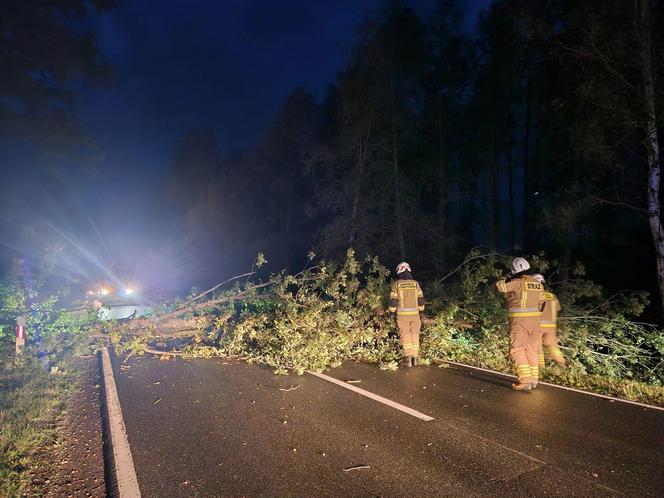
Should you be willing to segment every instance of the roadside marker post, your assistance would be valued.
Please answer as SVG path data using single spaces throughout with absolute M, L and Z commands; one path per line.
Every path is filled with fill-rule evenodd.
M 15 350 L 17 356 L 22 354 L 26 341 L 26 318 L 23 316 L 18 316 L 16 319 L 15 335 L 15 339 L 16 343 Z

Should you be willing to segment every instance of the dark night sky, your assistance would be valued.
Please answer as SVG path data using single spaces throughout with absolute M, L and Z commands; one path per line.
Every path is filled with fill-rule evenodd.
M 273 118 L 284 97 L 296 87 L 301 85 L 320 97 L 343 65 L 357 25 L 366 13 L 376 12 L 381 0 L 298 1 L 234 0 L 221 2 L 212 0 L 193 0 L 186 2 L 160 2 L 157 10 L 151 1 L 141 0 L 133 2 L 122 1 L 118 8 L 98 18 L 95 28 L 100 49 L 109 57 L 115 68 L 116 80 L 112 87 L 94 92 L 82 92 L 78 98 L 78 108 L 83 122 L 105 152 L 106 168 L 119 171 L 159 171 L 170 161 L 175 141 L 192 128 L 211 127 L 215 130 L 222 154 L 251 146 Z M 488 4 L 489 0 L 474 0 L 469 3 L 469 27 L 473 22 L 479 8 Z M 424 0 L 415 4 L 424 11 L 431 8 L 430 1 Z
M 73 164 L 37 158 L 28 145 L 1 141 L 0 162 L 13 165 L 10 172 L 5 168 L 3 182 L 19 193 L 24 186 L 41 186 L 38 202 L 20 202 L 31 215 L 46 221 L 101 260 L 116 259 L 133 260 L 137 249 L 148 253 L 150 241 L 140 239 L 146 223 L 151 223 L 146 212 L 151 196 L 172 159 L 176 142 L 193 128 L 213 127 L 222 155 L 251 147 L 270 124 L 285 96 L 301 85 L 319 98 L 344 65 L 357 27 L 365 15 L 377 12 L 382 0 L 297 1 L 293 0 L 196 0 L 165 2 L 120 0 L 116 8 L 91 20 L 98 47 L 114 66 L 114 81 L 99 89 L 79 88 L 76 92 L 76 109 L 83 126 L 97 144 L 103 158 L 90 173 Z M 1 233 L 5 247 L 14 245 L 15 216 L 4 216 Z M 466 28 L 472 30 L 479 10 L 488 6 L 491 0 L 468 1 Z M 432 9 L 433 0 L 421 0 L 411 3 L 423 14 Z M 59 171 L 63 182 L 56 186 L 44 171 Z M 81 216 L 70 216 L 76 211 L 85 213 L 89 226 L 80 227 Z

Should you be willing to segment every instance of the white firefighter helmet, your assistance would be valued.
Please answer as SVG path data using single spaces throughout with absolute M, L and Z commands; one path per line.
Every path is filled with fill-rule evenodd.
M 411 272 L 411 268 L 407 262 L 402 262 L 397 265 L 396 270 L 397 275 L 407 271 L 407 272 Z
M 545 278 L 542 274 L 538 273 L 536 273 L 532 275 L 533 279 L 540 283 L 544 284 L 545 282 Z
M 513 260 L 512 265 L 512 269 L 513 273 L 518 273 L 529 270 L 530 269 L 530 265 L 526 259 L 519 257 L 518 257 Z

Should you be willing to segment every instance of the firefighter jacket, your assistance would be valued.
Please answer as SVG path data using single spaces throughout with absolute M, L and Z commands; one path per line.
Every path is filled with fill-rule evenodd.
M 506 294 L 508 316 L 512 318 L 542 316 L 541 307 L 544 302 L 544 288 L 542 284 L 538 282 L 530 275 L 524 275 L 511 279 L 501 279 L 496 284 L 499 291 Z
M 402 279 L 393 283 L 391 290 L 389 306 L 389 310 L 392 314 L 396 312 L 397 316 L 419 315 L 419 312 L 424 311 L 424 297 L 422 291 L 418 282 L 410 279 Z
M 555 294 L 551 292 L 546 291 L 543 293 L 544 303 L 544 307 L 541 319 L 541 328 L 557 329 L 557 322 L 558 314 L 561 308 L 560 304 Z

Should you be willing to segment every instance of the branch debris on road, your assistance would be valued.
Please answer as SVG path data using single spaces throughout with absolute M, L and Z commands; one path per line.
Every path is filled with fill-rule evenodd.
M 344 472 L 348 472 L 356 470 L 368 469 L 372 468 L 368 465 L 358 465 L 356 466 L 348 467 L 343 469 Z
M 280 391 L 287 391 L 285 392 L 292 391 L 297 389 L 302 386 L 299 383 L 298 385 L 292 386 L 289 388 L 279 388 Z

